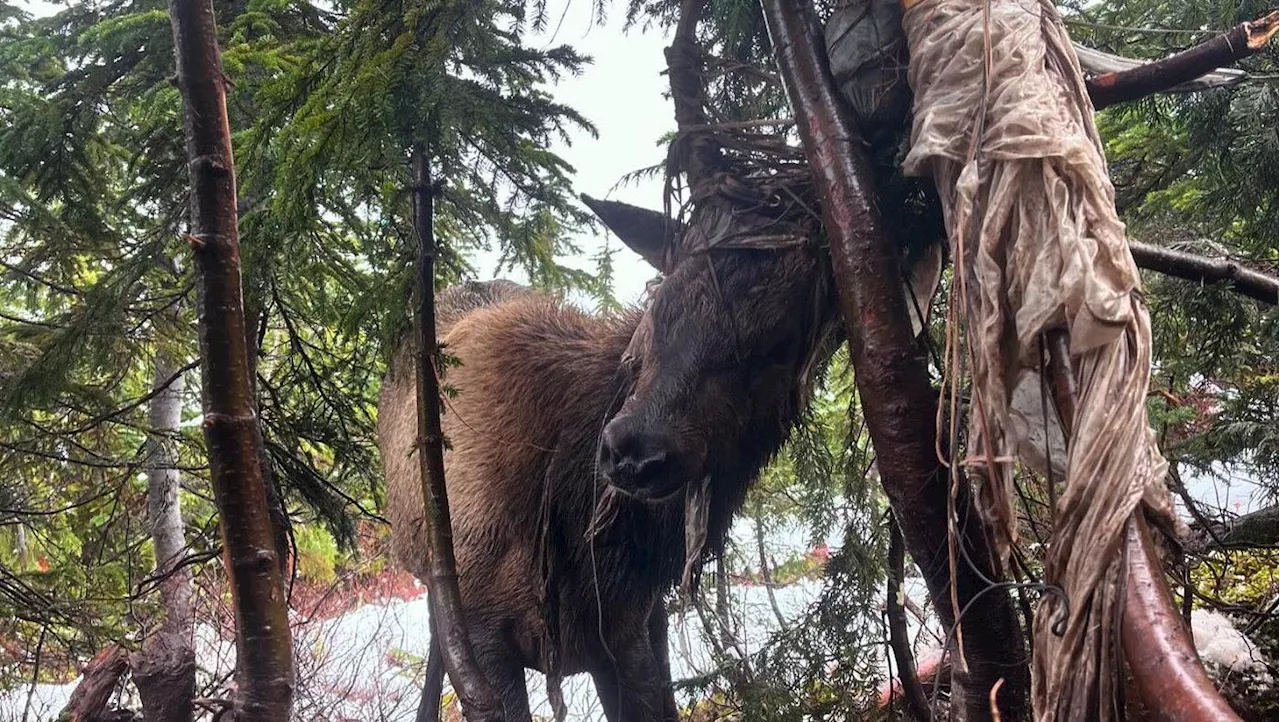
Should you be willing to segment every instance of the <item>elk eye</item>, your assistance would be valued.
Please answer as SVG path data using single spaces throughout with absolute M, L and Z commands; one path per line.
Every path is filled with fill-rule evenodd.
M 621 359 L 620 363 L 624 372 L 633 377 L 637 375 L 641 368 L 641 362 L 638 357 L 631 355 L 624 355 Z

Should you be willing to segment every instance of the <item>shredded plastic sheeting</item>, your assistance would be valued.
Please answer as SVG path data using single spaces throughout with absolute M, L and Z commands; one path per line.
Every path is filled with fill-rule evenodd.
M 1029 443 L 1029 422 L 1026 403 L 1016 423 L 1010 409 L 1015 390 L 1029 372 L 1039 385 L 1042 333 L 1066 328 L 1078 390 L 1077 410 L 1068 447 L 1066 486 L 1057 501 L 1055 530 L 1045 564 L 1046 583 L 1061 585 L 1070 603 L 1063 635 L 1052 633 L 1064 602 L 1046 594 L 1036 614 L 1033 701 L 1037 720 L 1112 720 L 1120 714 L 1115 707 L 1119 630 L 1124 590 L 1122 542 L 1125 522 L 1142 502 L 1168 524 L 1175 523 L 1164 481 L 1166 466 L 1144 412 L 1151 358 L 1149 317 L 1138 292 L 1140 279 L 1114 206 L 1114 195 L 1079 63 L 1060 18 L 1050 2 L 1033 0 L 929 0 L 909 5 L 902 20 L 908 37 L 915 118 L 905 172 L 932 176 L 944 201 L 947 228 L 957 269 L 952 289 L 952 328 L 966 326 L 967 350 L 951 343 L 946 363 L 953 389 L 967 366 L 976 403 L 970 422 L 968 464 L 990 471 L 979 475 L 979 503 L 1005 564 L 1017 534 L 1013 505 L 1012 461 Z M 1043 468 L 1044 459 L 1022 461 Z

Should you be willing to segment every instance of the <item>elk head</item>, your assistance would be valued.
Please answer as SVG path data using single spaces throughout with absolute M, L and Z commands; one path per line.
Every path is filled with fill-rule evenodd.
M 709 477 L 713 483 L 729 483 L 745 494 L 745 484 L 782 443 L 803 408 L 815 370 L 832 352 L 840 330 L 832 286 L 821 256 L 802 229 L 747 212 L 713 205 L 700 207 L 687 230 L 657 212 L 583 197 L 584 202 L 631 248 L 665 275 L 652 296 L 621 365 L 631 381 L 631 393 L 604 429 L 600 446 L 600 467 L 611 486 L 635 498 L 656 502 L 674 499 L 691 483 Z

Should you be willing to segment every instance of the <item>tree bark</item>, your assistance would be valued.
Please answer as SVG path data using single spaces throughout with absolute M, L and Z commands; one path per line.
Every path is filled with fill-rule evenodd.
M 890 644 L 907 708 L 912 716 L 921 722 L 928 722 L 931 718 L 931 706 L 918 678 L 910 642 L 902 589 L 905 560 L 905 549 L 901 530 L 896 519 L 891 516 L 888 556 L 888 576 L 886 614 L 888 621 Z
M 286 602 L 258 454 L 259 433 L 250 390 L 242 300 L 234 164 L 226 105 L 225 88 L 212 5 L 209 0 L 170 0 L 169 9 L 174 39 L 178 86 L 184 98 L 184 121 L 191 187 L 191 242 L 199 276 L 198 308 L 202 379 L 203 429 L 209 449 L 210 475 L 219 517 L 237 631 L 237 686 L 231 718 L 239 722 L 276 722 L 289 719 L 294 683 L 294 664 Z
M 1199 283 L 1226 282 L 1230 288 L 1238 293 L 1274 306 L 1280 299 L 1280 281 L 1265 274 L 1249 269 L 1229 260 L 1209 258 L 1171 249 L 1162 248 L 1130 240 L 1129 246 L 1135 262 L 1141 268 Z
M 1261 51 L 1276 33 L 1280 23 L 1276 10 L 1260 18 L 1240 24 L 1223 34 L 1179 53 L 1123 71 L 1104 73 L 1086 79 L 1086 87 L 1096 111 L 1118 103 L 1134 100 L 1167 90 Z
M 194 594 L 190 569 L 181 565 L 187 550 L 180 501 L 180 475 L 174 443 L 181 421 L 183 381 L 178 365 L 162 351 L 158 351 L 154 363 L 154 387 L 159 391 L 151 399 L 149 413 L 150 435 L 146 460 L 148 483 L 148 519 L 155 555 L 154 576 L 160 580 L 159 588 L 163 609 L 161 626 L 148 637 L 141 652 L 134 654 L 130 660 L 133 680 L 139 692 L 145 722 L 192 722 L 196 664 L 192 641 L 195 621 Z
M 434 265 L 436 253 L 433 225 L 433 188 L 425 149 L 416 144 L 412 152 L 413 192 L 413 227 L 418 240 L 417 253 L 418 260 L 417 369 L 418 448 L 430 550 L 430 591 L 437 643 L 443 656 L 445 668 L 462 705 L 464 715 L 469 722 L 503 720 L 502 707 L 494 691 L 478 665 L 467 633 L 458 582 L 443 464 L 443 436 L 440 417 L 440 388 L 436 361 L 437 353 L 434 294 Z
M 909 550 L 924 575 L 934 605 L 946 626 L 956 623 L 956 609 L 966 609 L 963 628 L 982 631 L 962 636 L 968 672 L 957 672 L 957 684 L 953 686 L 953 719 L 962 713 L 974 721 L 993 717 L 987 695 L 998 679 L 1005 678 L 997 700 L 1004 719 L 1021 719 L 1025 710 L 1029 676 L 1023 633 L 1008 595 L 991 589 L 996 567 L 965 484 L 957 486 L 954 521 L 948 520 L 948 479 L 935 451 L 935 397 L 928 381 L 923 351 L 914 343 L 895 246 L 887 236 L 875 204 L 869 164 L 855 130 L 840 109 L 824 52 L 819 25 L 811 6 L 801 0 L 763 0 L 764 16 L 795 117 L 809 119 L 798 126 L 821 206 L 860 399 L 878 461 L 883 486 L 900 523 Z M 954 561 L 955 579 L 951 579 L 948 531 L 953 525 L 957 544 L 964 546 L 964 557 Z

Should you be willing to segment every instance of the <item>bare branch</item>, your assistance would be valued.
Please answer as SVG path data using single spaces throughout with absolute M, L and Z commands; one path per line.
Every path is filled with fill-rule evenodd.
M 905 548 L 900 528 L 895 518 L 891 517 L 888 556 L 888 575 L 886 612 L 890 636 L 890 643 L 907 707 L 911 714 L 921 722 L 928 722 L 932 717 L 929 701 L 918 678 L 908 633 L 902 586 L 904 576 Z
M 1086 85 L 1095 109 L 1101 109 L 1117 103 L 1134 100 L 1156 93 L 1171 91 L 1202 76 L 1264 49 L 1280 28 L 1280 16 L 1275 10 L 1260 18 L 1240 24 L 1223 34 L 1166 58 L 1119 71 L 1107 72 L 1087 78 Z
M 1276 278 L 1247 268 L 1233 261 L 1222 259 L 1209 258 L 1171 249 L 1130 241 L 1129 246 L 1136 264 L 1141 268 L 1199 283 L 1226 282 L 1235 292 L 1275 306 L 1280 296 L 1280 283 Z

